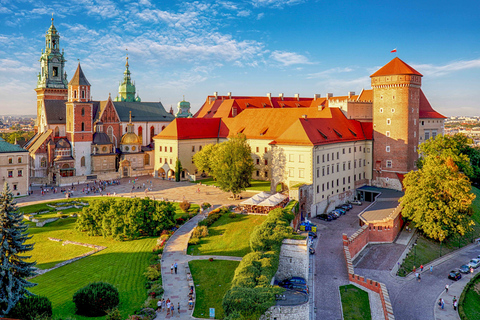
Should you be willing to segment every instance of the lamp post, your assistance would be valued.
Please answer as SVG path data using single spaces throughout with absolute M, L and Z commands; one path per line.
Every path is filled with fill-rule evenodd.
M 441 252 L 442 248 L 443 238 L 443 233 L 441 233 L 440 236 L 441 241 L 439 242 L 441 242 L 440 247 L 440 258 L 442 255 L 442 250 Z
M 418 265 L 416 263 L 416 251 L 417 241 L 415 241 L 414 246 L 414 266 Z

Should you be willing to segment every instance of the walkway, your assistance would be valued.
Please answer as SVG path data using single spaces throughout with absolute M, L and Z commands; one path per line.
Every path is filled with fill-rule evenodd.
M 161 262 L 162 270 L 162 279 L 164 291 L 164 299 L 169 298 L 175 306 L 175 314 L 167 316 L 165 310 L 158 314 L 156 320 L 173 318 L 176 319 L 193 319 L 193 310 L 188 310 L 188 302 L 189 286 L 187 276 L 188 261 L 195 260 L 203 260 L 211 258 L 218 260 L 224 260 L 241 261 L 242 257 L 218 256 L 192 256 L 186 255 L 188 245 L 188 241 L 193 230 L 197 226 L 198 222 L 204 218 L 204 215 L 199 214 L 180 227 L 167 242 L 163 253 Z M 171 267 L 176 262 L 178 266 L 177 273 L 171 273 Z M 180 303 L 180 315 L 177 311 L 177 304 Z

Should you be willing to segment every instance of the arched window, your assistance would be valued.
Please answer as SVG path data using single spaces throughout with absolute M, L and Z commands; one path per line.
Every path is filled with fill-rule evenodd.
M 145 154 L 144 157 L 144 165 L 150 165 L 150 158 L 149 154 Z
M 142 133 L 143 135 L 143 130 L 142 126 L 139 126 L 138 129 L 138 137 L 143 140 L 142 137 L 143 137 Z
M 162 126 L 162 132 L 165 128 L 165 126 Z
M 83 121 L 81 124 L 81 131 L 85 131 L 85 124 Z
M 41 160 L 40 166 L 43 168 L 45 168 L 47 165 L 46 159 L 44 156 Z
M 128 130 L 127 126 L 126 128 L 125 126 L 125 132 L 129 131 Z
M 59 128 L 60 127 L 56 126 L 54 131 L 55 137 L 59 137 Z
M 85 114 L 85 110 L 83 107 L 81 110 L 81 115 L 84 116 Z M 81 98 L 84 98 L 84 91 L 82 91 L 82 95 L 83 97 Z
M 82 99 L 85 99 L 85 92 L 86 91 L 82 90 Z M 85 111 L 83 109 L 82 107 L 82 111 Z M 84 115 L 83 113 L 82 115 Z
M 110 125 L 107 129 L 107 134 L 109 137 L 111 142 L 115 141 L 113 139 L 113 129 Z
M 81 159 L 81 167 L 85 167 L 85 158 L 84 155 Z
M 78 91 L 74 90 L 74 99 L 78 98 L 77 97 L 77 92 Z
M 153 142 L 153 138 L 155 135 L 155 131 L 154 126 L 151 126 L 150 131 L 150 142 Z

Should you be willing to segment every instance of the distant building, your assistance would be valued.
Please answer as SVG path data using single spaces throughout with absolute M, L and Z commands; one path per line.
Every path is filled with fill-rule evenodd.
M 0 138 L 0 178 L 2 179 L 2 183 L 7 182 L 14 196 L 27 195 L 29 188 L 28 165 L 28 152 L 24 149 L 17 145 L 11 144 Z

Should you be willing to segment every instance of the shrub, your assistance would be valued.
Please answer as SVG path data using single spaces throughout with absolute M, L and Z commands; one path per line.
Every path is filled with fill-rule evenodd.
M 104 316 L 108 310 L 112 309 L 118 306 L 119 302 L 119 292 L 113 285 L 103 282 L 94 282 L 96 283 L 91 283 L 77 291 L 73 296 L 73 301 L 75 304 L 77 309 L 76 313 L 85 316 Z
M 211 262 L 215 261 L 214 260 L 211 256 L 208 260 Z
M 229 214 L 229 218 L 233 219 L 237 217 L 237 214 L 233 212 Z
M 9 314 L 9 317 L 22 319 L 23 320 L 34 320 L 40 318 L 46 318 L 52 316 L 52 304 L 50 300 L 46 297 L 42 296 L 29 296 L 19 301 L 12 310 Z
M 145 308 L 151 308 L 155 310 L 157 309 L 157 303 L 159 299 L 151 298 L 147 298 L 147 299 L 144 304 Z
M 190 209 L 189 212 L 190 216 L 194 216 L 198 214 L 199 212 L 199 208 L 192 208 L 194 209 Z
M 201 206 L 203 210 L 205 210 L 211 207 L 211 204 L 206 202 L 204 202 Z
M 156 315 L 156 311 L 152 308 L 142 308 L 139 313 L 137 314 L 143 317 L 143 320 L 151 320 L 155 319 Z
M 208 233 L 208 228 L 205 226 L 199 226 L 195 227 L 192 233 L 192 238 L 200 238 L 208 236 L 209 232 Z
M 158 264 L 151 265 L 147 267 L 147 271 L 143 273 L 148 280 L 153 281 L 159 279 L 161 276 L 161 266 L 158 262 Z
M 107 313 L 105 320 L 122 320 L 123 318 L 118 308 L 113 308 L 115 309 L 108 310 Z
M 164 292 L 164 290 L 161 284 L 157 282 L 157 283 L 152 284 L 152 285 L 148 291 L 148 295 L 151 296 L 152 296 L 152 298 L 160 297 Z
M 190 218 L 189 214 L 185 214 L 180 217 L 185 221 L 188 221 Z
M 179 204 L 180 207 L 184 212 L 188 213 L 189 208 L 190 210 L 191 203 L 186 200 L 185 200 Z
M 200 239 L 198 238 L 192 238 L 194 237 L 190 238 L 189 242 L 187 243 L 190 245 L 198 245 L 200 243 Z
M 185 222 L 184 221 L 182 218 L 177 218 L 176 220 L 176 224 L 181 225 Z

